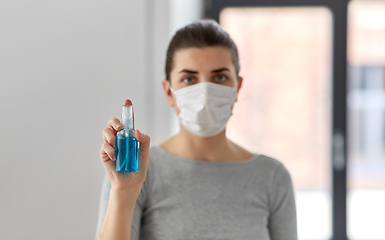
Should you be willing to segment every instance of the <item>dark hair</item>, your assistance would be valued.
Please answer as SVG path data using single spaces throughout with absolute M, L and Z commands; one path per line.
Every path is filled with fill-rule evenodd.
M 216 21 L 212 20 L 201 20 L 188 25 L 183 28 L 179 29 L 173 37 L 169 45 L 167 52 L 165 71 L 167 80 L 170 81 L 170 73 L 173 67 L 173 60 L 175 52 L 181 49 L 186 48 L 194 47 L 201 48 L 215 46 L 222 46 L 230 50 L 233 62 L 235 66 L 237 76 L 238 76 L 240 67 L 239 68 L 239 63 L 238 52 L 235 44 L 228 34 L 221 27 Z

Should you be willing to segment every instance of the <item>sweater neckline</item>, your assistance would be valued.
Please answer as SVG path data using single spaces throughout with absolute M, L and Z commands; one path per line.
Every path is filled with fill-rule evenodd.
M 230 166 L 237 165 L 241 165 L 256 161 L 258 159 L 264 155 L 259 154 L 255 154 L 250 158 L 244 160 L 227 162 L 208 161 L 204 160 L 194 159 L 182 157 L 175 155 L 167 151 L 158 145 L 153 147 L 158 150 L 163 154 L 166 155 L 170 158 L 176 159 L 179 160 L 183 160 L 184 162 L 188 162 L 201 164 L 212 165 L 221 165 L 226 166 L 226 165 Z

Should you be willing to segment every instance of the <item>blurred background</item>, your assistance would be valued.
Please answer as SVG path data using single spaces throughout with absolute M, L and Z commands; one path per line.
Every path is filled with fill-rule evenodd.
M 296 193 L 299 239 L 365 240 L 385 238 L 385 0 L 253 0 L 174 0 L 114 1 L 84 0 L 50 1 L 46 0 L 20 1 L 2 0 L 0 4 L 0 72 L 1 139 L 0 182 L 0 239 L 93 239 L 95 235 L 100 191 L 104 170 L 99 158 L 103 130 L 109 119 L 120 116 L 121 106 L 126 98 L 130 98 L 135 106 L 136 127 L 152 137 L 152 145 L 156 145 L 178 131 L 178 123 L 163 94 L 161 84 L 168 42 L 177 29 L 196 20 L 207 17 L 216 19 L 231 36 L 237 44 L 244 83 L 227 129 L 228 137 L 248 150 L 277 158 L 288 168 L 292 176 Z

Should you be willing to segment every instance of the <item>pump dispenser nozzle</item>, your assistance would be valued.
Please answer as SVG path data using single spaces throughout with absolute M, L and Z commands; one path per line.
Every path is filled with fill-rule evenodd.
M 124 104 L 122 107 L 122 124 L 124 129 L 134 129 L 134 114 L 132 102 L 128 99 L 126 99 Z

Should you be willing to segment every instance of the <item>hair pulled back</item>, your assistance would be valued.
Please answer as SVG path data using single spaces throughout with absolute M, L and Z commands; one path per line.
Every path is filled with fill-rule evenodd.
M 199 48 L 218 46 L 226 47 L 231 52 L 232 60 L 234 64 L 236 71 L 238 77 L 240 66 L 239 68 L 239 63 L 238 52 L 235 44 L 228 34 L 221 27 L 216 21 L 212 20 L 200 20 L 184 27 L 178 30 L 173 37 L 170 43 L 167 51 L 165 71 L 167 80 L 170 81 L 170 73 L 173 67 L 174 60 L 174 56 L 175 52 L 181 49 L 194 47 Z

